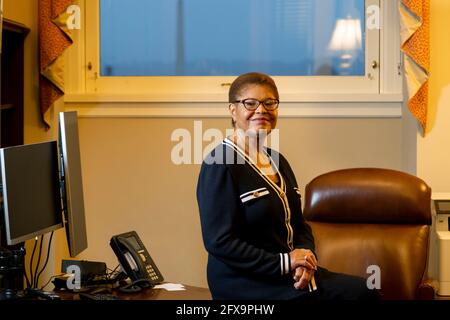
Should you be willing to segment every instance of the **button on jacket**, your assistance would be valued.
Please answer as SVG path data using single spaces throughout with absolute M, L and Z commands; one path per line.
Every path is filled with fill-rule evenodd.
M 204 245 L 208 253 L 208 262 L 207 271 L 209 287 L 214 299 L 292 299 L 306 292 L 294 289 L 288 253 L 295 248 L 309 249 L 314 252 L 314 241 L 311 229 L 302 216 L 300 194 L 294 174 L 287 161 L 282 155 L 271 149 L 265 149 L 280 178 L 279 185 L 273 182 L 260 171 L 250 158 L 235 144 L 230 139 L 226 139 L 212 151 L 202 164 L 197 187 L 197 194 Z

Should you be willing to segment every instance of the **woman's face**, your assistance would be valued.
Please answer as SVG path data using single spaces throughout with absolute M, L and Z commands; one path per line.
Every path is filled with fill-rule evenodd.
M 252 111 L 247 110 L 242 103 L 232 103 L 229 108 L 232 117 L 235 123 L 235 129 L 240 129 L 251 135 L 257 134 L 261 130 L 265 130 L 269 134 L 271 130 L 275 128 L 278 115 L 278 109 L 270 111 L 266 109 L 262 103 L 260 103 L 257 109 Z M 259 85 L 255 84 L 253 85 L 248 85 L 241 89 L 236 100 L 253 99 L 259 100 L 261 102 L 270 99 L 277 99 L 276 95 L 270 87 L 266 85 Z

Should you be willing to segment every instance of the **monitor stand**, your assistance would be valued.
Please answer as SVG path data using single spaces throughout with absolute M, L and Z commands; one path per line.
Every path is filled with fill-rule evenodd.
M 25 298 L 25 293 L 24 295 L 23 291 L 17 291 L 13 289 L 0 289 L 0 301 L 5 300 L 15 300 Z
M 0 300 L 16 299 L 23 296 L 24 283 L 23 283 L 25 268 L 24 270 L 25 250 L 24 243 L 22 243 L 14 246 L 0 247 Z

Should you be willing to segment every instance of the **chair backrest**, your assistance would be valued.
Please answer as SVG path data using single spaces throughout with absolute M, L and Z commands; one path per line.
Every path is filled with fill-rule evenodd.
M 368 278 L 370 283 L 377 285 L 376 273 L 379 271 L 382 299 L 414 299 L 419 285 L 426 275 L 431 214 L 431 190 L 424 181 L 414 176 L 394 170 L 374 168 L 356 168 L 330 172 L 317 177 L 306 186 L 304 208 L 304 215 L 312 227 L 316 244 L 316 251 L 320 265 L 333 271 L 357 275 Z

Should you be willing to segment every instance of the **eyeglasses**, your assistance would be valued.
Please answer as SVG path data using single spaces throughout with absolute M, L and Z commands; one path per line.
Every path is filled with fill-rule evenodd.
M 278 99 L 267 99 L 263 101 L 260 101 L 256 99 L 250 98 L 247 99 L 239 100 L 232 102 L 235 103 L 242 103 L 247 110 L 250 111 L 254 111 L 258 108 L 260 104 L 263 104 L 266 110 L 271 111 L 278 109 L 279 101 Z

